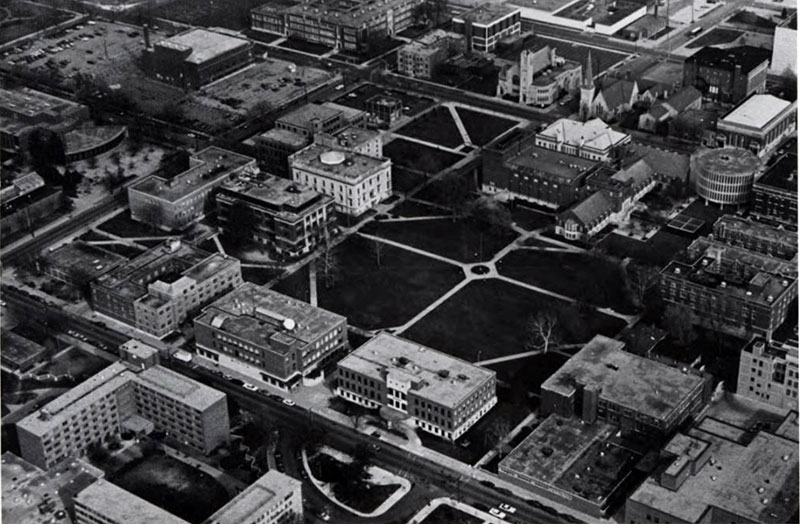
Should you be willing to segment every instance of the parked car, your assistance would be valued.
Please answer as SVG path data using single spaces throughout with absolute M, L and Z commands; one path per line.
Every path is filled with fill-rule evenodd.
M 497 508 L 490 508 L 489 513 L 501 519 L 503 519 L 506 517 L 506 513 Z
M 498 506 L 500 510 L 510 514 L 514 514 L 517 510 L 516 508 L 508 504 L 504 503 Z
M 285 405 L 290 406 L 294 406 L 296 405 L 294 401 L 290 399 L 286 398 L 282 401 Z
M 249 383 L 245 382 L 244 384 L 243 382 L 243 387 L 248 390 L 256 392 L 259 391 L 259 388 Z

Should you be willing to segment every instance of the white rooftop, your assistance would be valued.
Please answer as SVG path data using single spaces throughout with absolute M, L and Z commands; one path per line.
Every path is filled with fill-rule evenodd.
M 575 146 L 588 147 L 599 150 L 605 150 L 616 146 L 624 141 L 629 135 L 616 131 L 598 118 L 583 123 L 562 117 L 537 135 L 542 137 Z
M 723 118 L 719 123 L 725 123 L 734 124 L 756 128 L 762 128 L 788 108 L 792 103 L 769 94 L 756 94 L 748 99 Z
M 192 52 L 186 60 L 191 63 L 200 64 L 237 48 L 248 45 L 248 41 L 242 38 L 238 38 L 224 34 L 204 29 L 194 29 L 157 43 L 157 45 L 178 49 L 190 48 Z

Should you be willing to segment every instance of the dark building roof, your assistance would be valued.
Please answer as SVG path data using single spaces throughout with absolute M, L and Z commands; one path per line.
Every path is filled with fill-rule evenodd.
M 602 89 L 602 94 L 609 108 L 615 108 L 631 101 L 632 96 L 635 86 L 638 90 L 638 87 L 635 81 L 627 80 L 622 79 L 612 83 Z
M 665 103 L 671 107 L 677 112 L 680 113 L 687 109 L 692 104 L 702 99 L 702 94 L 695 88 L 691 86 L 683 88 L 670 97 Z
M 748 73 L 765 62 L 769 62 L 771 58 L 771 51 L 767 49 L 746 45 L 744 46 L 732 47 L 724 49 L 713 47 L 704 47 L 689 57 L 686 62 L 693 62 L 706 67 L 728 70 L 733 70 L 737 67 L 741 68 L 742 73 Z

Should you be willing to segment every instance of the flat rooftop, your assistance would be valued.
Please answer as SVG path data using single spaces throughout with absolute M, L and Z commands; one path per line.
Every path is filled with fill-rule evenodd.
M 161 366 L 154 366 L 140 372 L 136 375 L 135 382 L 141 386 L 165 396 L 197 410 L 202 411 L 225 399 L 225 394 L 217 390 Z
M 630 140 L 630 135 L 616 131 L 598 118 L 584 122 L 575 121 L 565 118 L 558 120 L 536 135 L 537 139 L 541 137 L 574 146 L 588 147 L 602 151 L 622 144 L 626 139 Z
M 47 404 L 40 409 L 24 418 L 17 423 L 18 426 L 35 435 L 43 437 L 51 429 L 59 427 L 62 423 L 79 414 L 82 408 L 93 404 L 99 400 L 115 391 L 133 377 L 133 373 L 122 362 L 115 362 Z
M 553 13 L 567 7 L 568 6 L 579 2 L 581 0 L 509 0 L 509 4 L 530 9 L 533 9 L 550 13 Z
M 320 19 L 335 19 L 340 24 L 360 27 L 376 16 L 376 12 L 384 12 L 390 10 L 396 10 L 405 4 L 421 4 L 421 1 L 401 0 L 310 0 L 301 4 L 285 9 L 286 15 Z
M 550 415 L 506 457 L 499 464 L 500 471 L 509 471 L 522 480 L 554 486 L 593 503 L 606 499 L 629 473 L 638 455 L 609 441 L 617 430 L 613 425 L 602 423 L 586 424 L 575 418 L 562 418 L 556 415 Z
M 40 118 L 51 121 L 79 110 L 84 107 L 80 104 L 25 87 L 15 89 L 0 88 L 0 126 L 2 126 L 2 116 L 9 116 L 28 121 Z
M 106 480 L 101 479 L 92 484 L 78 494 L 75 499 L 76 503 L 94 509 L 102 514 L 111 522 L 124 522 L 131 523 L 136 522 L 166 524 L 188 524 L 186 521 L 131 493 Z
M 798 239 L 797 233 L 773 227 L 769 225 L 744 219 L 733 215 L 723 215 L 714 223 L 714 228 L 722 227 L 726 230 L 742 233 L 746 235 L 773 242 L 780 243 L 791 246 L 797 251 Z
M 757 171 L 761 164 L 757 156 L 750 151 L 742 148 L 729 147 L 714 149 L 707 149 L 699 151 L 694 157 L 699 165 L 715 173 L 730 175 L 750 176 Z
M 290 165 L 304 169 L 316 174 L 333 178 L 348 184 L 358 183 L 374 174 L 381 169 L 391 165 L 391 161 L 387 158 L 377 158 L 350 151 L 341 150 L 318 144 L 314 144 L 290 156 Z
M 331 107 L 326 104 L 316 104 L 312 103 L 305 105 L 282 116 L 276 120 L 276 124 L 282 124 L 304 128 L 309 127 L 312 120 L 318 120 L 324 122 L 338 117 L 342 113 L 340 109 L 336 107 Z
M 759 130 L 762 129 L 785 112 L 793 105 L 791 102 L 781 99 L 770 94 L 755 94 L 746 100 L 717 122 L 723 126 L 727 124 L 747 127 Z
M 743 445 L 697 429 L 691 429 L 689 435 L 710 445 L 714 463 L 706 462 L 697 473 L 688 477 L 678 490 L 674 491 L 661 486 L 655 479 L 649 478 L 631 495 L 630 500 L 643 504 L 686 522 L 698 522 L 710 507 L 718 508 L 751 522 L 774 523 L 788 522 L 798 508 L 798 449 L 797 442 L 764 432 L 759 432 L 748 445 Z
M 270 470 L 249 486 L 232 500 L 208 518 L 208 524 L 240 524 L 244 522 L 252 522 L 257 512 L 264 512 L 265 506 L 274 505 L 273 499 L 277 498 L 282 499 L 301 486 L 299 481 L 275 470 Z
M 90 245 L 82 241 L 75 241 L 61 246 L 52 251 L 44 251 L 43 256 L 45 262 L 59 268 L 69 274 L 90 281 L 127 261 L 125 257 L 96 246 Z
M 338 367 L 376 378 L 382 382 L 387 374 L 412 383 L 411 391 L 421 397 L 446 406 L 455 408 L 465 399 L 494 376 L 494 372 L 419 344 L 385 333 L 381 333 L 352 352 L 338 363 Z
M 471 21 L 474 25 L 487 26 L 500 21 L 509 16 L 520 11 L 519 7 L 513 5 L 500 3 L 487 3 L 476 7 L 459 15 L 454 16 L 454 21 Z
M 509 166 L 517 166 L 552 174 L 561 178 L 572 180 L 585 174 L 597 164 L 595 161 L 540 147 L 531 144 L 514 156 L 508 158 L 504 163 Z
M 46 351 L 45 347 L 4 328 L 0 334 L 0 347 L 2 347 L 2 352 L 0 352 L 3 362 L 7 361 L 13 365 L 18 366 L 27 361 L 34 359 Z
M 772 188 L 789 192 L 796 195 L 798 192 L 798 179 L 797 175 L 798 159 L 796 151 L 790 151 L 781 156 L 770 165 L 762 176 L 755 181 L 755 184 L 766 186 Z
M 191 53 L 185 60 L 190 63 L 201 64 L 236 49 L 250 46 L 249 41 L 243 38 L 239 38 L 218 32 L 205 29 L 193 29 L 186 32 L 158 42 L 155 45 L 178 50 L 191 49 Z
M 277 352 L 284 354 L 313 342 L 345 321 L 345 317 L 314 306 L 253 283 L 245 282 L 233 291 L 209 305 L 195 321 L 201 323 L 261 347 L 268 347 Z M 287 328 L 287 320 L 292 320 L 292 329 Z M 280 343 L 276 346 L 272 345 L 274 340 Z
M 192 155 L 190 169 L 168 179 L 152 174 L 140 182 L 133 185 L 131 189 L 161 200 L 165 200 L 173 203 L 188 196 L 202 191 L 208 186 L 216 183 L 221 179 L 228 177 L 234 171 L 256 162 L 253 158 L 212 146 Z
M 579 385 L 600 388 L 600 397 L 616 404 L 661 420 L 667 419 L 687 397 L 702 386 L 703 379 L 693 374 L 683 373 L 679 369 L 623 351 L 624 343 L 601 335 L 597 335 L 542 384 L 542 389 L 553 391 L 565 396 L 573 395 Z
M 305 146 L 310 142 L 310 138 L 290 130 L 274 127 L 258 136 L 259 141 L 260 140 L 286 145 L 298 150 Z
M 276 217 L 288 222 L 294 222 L 301 219 L 309 213 L 333 201 L 332 197 L 317 192 L 302 184 L 286 179 L 270 175 L 254 180 L 246 180 L 238 179 L 227 183 L 222 186 L 223 191 L 273 211 Z

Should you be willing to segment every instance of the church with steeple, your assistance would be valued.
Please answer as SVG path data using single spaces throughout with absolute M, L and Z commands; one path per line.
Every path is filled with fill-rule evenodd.
M 579 116 L 581 120 L 585 121 L 595 118 L 600 118 L 605 121 L 616 119 L 623 113 L 631 109 L 634 103 L 640 99 L 640 90 L 637 82 L 625 79 L 608 79 L 597 86 L 594 81 L 592 56 L 589 50 L 584 78 L 580 91 L 580 96 Z

